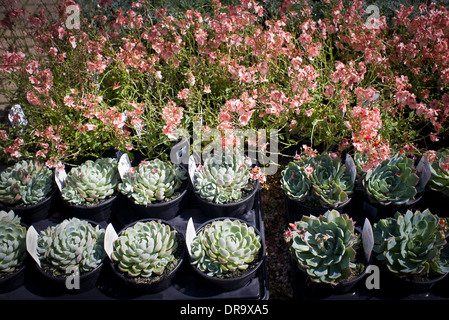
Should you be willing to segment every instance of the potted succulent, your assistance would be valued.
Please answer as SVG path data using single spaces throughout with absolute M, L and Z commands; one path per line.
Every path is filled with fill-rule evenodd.
M 236 154 L 231 155 L 224 153 L 223 154 L 215 155 L 206 159 L 203 165 L 198 166 L 193 175 L 192 179 L 192 183 L 199 206 L 203 213 L 208 216 L 213 218 L 220 217 L 240 217 L 253 207 L 254 198 L 259 186 L 258 180 L 251 179 L 251 166 L 245 158 Z
M 98 279 L 103 264 L 103 260 L 106 255 L 104 249 L 104 241 L 105 229 L 93 222 L 76 218 L 69 218 L 55 225 L 47 227 L 39 232 L 37 240 L 37 255 L 40 262 L 39 271 L 54 287 L 58 291 L 74 293 L 85 291 L 94 287 Z M 66 287 L 66 281 L 69 276 L 73 276 L 79 274 L 79 290 L 74 290 Z
M 144 218 L 159 218 L 169 220 L 175 217 L 179 210 L 181 202 L 187 191 L 187 171 L 182 166 L 174 165 L 167 161 L 162 161 L 158 159 L 148 161 L 141 161 L 137 167 L 128 169 L 122 176 L 122 181 L 118 186 L 119 191 L 130 199 L 139 215 Z
M 394 217 L 388 217 L 380 220 L 374 224 L 374 244 L 373 251 L 375 252 L 377 261 L 388 270 L 388 274 L 393 275 L 396 280 L 400 279 L 402 284 L 411 292 L 426 292 L 438 281 L 442 279 L 449 271 L 449 252 L 446 239 L 448 235 L 448 223 L 446 219 L 441 219 L 427 209 L 422 212 L 418 210 L 415 211 L 409 210 L 404 214 L 397 212 Z
M 21 218 L 12 212 L 0 211 L 0 292 L 6 292 L 16 289 L 24 283 L 24 278 L 27 254 L 26 249 L 26 238 L 27 228 L 21 222 Z
M 449 148 L 443 148 L 436 152 L 436 156 L 430 167 L 431 175 L 427 185 L 427 189 L 424 196 L 427 198 L 427 203 L 432 212 L 441 216 L 448 216 L 447 209 L 449 205 Z
M 342 214 L 335 210 L 328 210 L 324 215 L 316 216 L 303 216 L 300 221 L 290 224 L 290 228 L 286 235 L 286 240 L 289 245 L 293 259 L 299 270 L 308 277 L 305 282 L 304 293 L 313 295 L 340 294 L 348 292 L 365 276 L 368 262 L 361 251 L 361 234 L 355 227 L 354 221 L 346 214 Z
M 304 214 L 312 214 L 317 215 L 322 214 L 331 209 L 335 209 L 341 211 L 346 204 L 350 201 L 354 186 L 355 175 L 350 173 L 353 168 L 353 163 L 348 158 L 344 165 L 339 157 L 331 157 L 327 152 L 313 157 L 300 158 L 298 161 L 291 161 L 282 172 L 281 177 L 281 186 L 292 208 L 288 211 L 292 213 L 291 222 L 298 219 Z
M 114 158 L 101 158 L 94 161 L 88 160 L 77 167 L 73 167 L 67 175 L 63 182 L 61 190 L 61 195 L 64 202 L 73 216 L 88 219 L 95 221 L 105 221 L 109 220 L 111 213 L 111 207 L 117 197 L 120 178 L 118 170 L 118 161 Z
M 204 282 L 216 289 L 228 291 L 243 287 L 254 277 L 258 269 L 264 261 L 265 249 L 259 231 L 242 220 L 235 218 L 216 218 L 206 222 L 199 228 L 190 245 L 189 256 L 190 262 L 196 272 Z
M 367 172 L 362 181 L 365 195 L 364 209 L 370 214 L 379 217 L 391 216 L 397 211 L 403 212 L 409 208 L 421 198 L 423 190 L 421 185 L 418 184 L 420 178 L 414 165 L 413 160 L 404 155 L 398 153 L 392 157 L 381 162 L 371 170 Z
M 166 221 L 153 219 L 145 219 L 133 223 L 127 226 L 119 233 L 118 237 L 113 243 L 113 250 L 110 257 L 112 268 L 119 280 L 122 288 L 126 291 L 129 290 L 142 293 L 153 293 L 161 291 L 167 288 L 171 285 L 173 279 L 183 260 L 185 252 L 185 243 L 183 235 L 173 226 Z
M 28 224 L 43 219 L 48 216 L 50 209 L 52 197 L 55 191 L 53 176 L 53 171 L 48 168 L 44 164 L 34 160 L 22 160 L 7 168 L 0 173 L 0 203 L 5 210 L 12 210 L 18 215 L 22 217 L 22 221 Z

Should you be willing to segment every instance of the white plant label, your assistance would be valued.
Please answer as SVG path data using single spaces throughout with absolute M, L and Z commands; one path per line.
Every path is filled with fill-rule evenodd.
M 128 154 L 125 153 L 120 157 L 118 165 L 118 170 L 121 177 L 122 179 L 126 173 L 132 168 L 130 160 Z
M 64 168 L 62 167 L 57 167 L 55 170 L 55 181 L 58 187 L 61 192 L 64 187 L 64 182 L 67 176 L 67 174 Z
M 37 246 L 39 234 L 33 226 L 29 226 L 26 236 L 26 246 L 27 250 L 30 255 L 40 267 L 41 266 L 40 261 L 37 250 Z
M 113 247 L 114 243 L 118 238 L 118 235 L 115 230 L 111 223 L 109 223 L 106 229 L 104 239 L 104 249 L 109 258 L 112 260 Z
M 197 169 L 197 167 L 194 156 L 192 155 L 189 157 L 188 170 L 192 183 L 194 180 L 194 176 L 195 172 Z
M 189 255 L 191 255 L 191 245 L 196 235 L 195 227 L 194 226 L 193 220 L 191 217 L 188 221 L 187 226 L 185 239 L 188 252 L 189 252 Z
M 366 217 L 364 224 L 362 232 L 362 242 L 366 259 L 366 261 L 369 261 L 374 245 L 374 237 L 372 227 L 370 222 Z

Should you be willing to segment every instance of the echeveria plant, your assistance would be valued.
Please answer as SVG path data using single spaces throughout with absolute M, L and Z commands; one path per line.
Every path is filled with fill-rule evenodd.
M 311 280 L 334 285 L 349 280 L 354 273 L 356 266 L 355 261 L 356 251 L 360 243 L 360 236 L 356 234 L 353 220 L 346 214 L 341 214 L 335 210 L 329 210 L 325 214 L 318 217 L 314 216 L 303 216 L 301 220 L 294 223 L 290 224 L 291 229 L 287 233 L 287 240 L 290 245 L 290 250 L 300 269 L 307 273 Z
M 26 236 L 27 230 L 25 226 L 21 225 L 20 221 L 20 217 L 15 215 L 13 211 L 5 212 L 7 211 L 0 211 L 0 275 L 13 273 L 18 268 L 22 266 L 26 256 Z
M 428 182 L 428 185 L 430 189 L 440 193 L 449 199 L 449 148 L 442 148 L 436 154 L 436 159 L 432 162 L 430 167 L 431 171 L 431 176 Z
M 40 162 L 32 160 L 22 160 L 10 167 L 9 167 L 0 173 L 0 202 L 9 205 L 28 205 L 37 203 L 45 199 L 52 190 L 53 188 L 53 171 Z
M 416 199 L 416 195 L 421 191 L 418 185 L 419 177 L 413 164 L 413 160 L 401 154 L 397 154 L 394 156 L 381 162 L 374 168 L 367 172 L 363 180 L 363 185 L 368 196 L 371 201 L 385 205 L 393 204 L 396 205 L 407 205 L 413 203 Z
M 257 233 L 254 228 L 239 220 L 227 219 L 215 220 L 200 230 L 192 241 L 191 250 L 191 255 L 192 263 L 201 271 L 209 275 L 221 278 L 225 278 L 237 270 L 247 270 L 251 262 L 256 260 L 261 249 L 262 245 L 260 237 Z
M 186 171 L 183 167 L 173 164 L 167 161 L 162 161 L 158 159 L 155 159 L 150 161 L 142 161 L 136 168 L 132 168 L 125 173 L 122 177 L 122 181 L 118 187 L 121 192 L 134 200 L 135 203 L 145 205 L 160 201 L 166 201 L 180 188 L 184 180 L 187 178 Z
M 94 205 L 112 196 L 117 192 L 117 188 L 120 178 L 118 170 L 118 161 L 114 158 L 102 158 L 95 161 L 89 160 L 77 167 L 73 167 L 65 179 L 63 188 L 61 192 L 63 198 L 71 204 L 80 205 Z
M 179 245 L 177 231 L 169 225 L 159 221 L 151 220 L 153 221 L 138 222 L 132 226 L 124 230 L 113 245 L 112 259 L 117 263 L 118 269 L 130 277 L 142 277 L 146 278 L 163 274 L 165 270 L 179 261 L 175 254 Z
M 241 200 L 243 195 L 243 189 L 248 186 L 250 177 L 250 171 L 251 167 L 243 156 L 221 154 L 206 159 L 203 165 L 195 172 L 193 182 L 195 190 L 200 197 L 210 202 L 219 203 L 226 203 L 235 202 Z
M 404 214 L 396 213 L 394 217 L 385 218 L 376 223 L 373 228 L 375 241 L 373 250 L 377 253 L 377 259 L 386 265 L 389 270 L 400 277 L 404 277 L 415 275 L 443 274 L 449 272 L 449 256 L 443 252 L 447 246 L 448 226 L 446 219 L 441 219 L 427 209 L 421 212 L 420 210 L 414 211 L 409 210 Z
M 105 256 L 104 245 L 104 241 L 105 229 L 97 225 L 93 225 L 87 221 L 76 218 L 71 218 L 63 221 L 55 226 L 51 226 L 41 231 L 38 238 L 38 243 L 37 250 L 42 267 L 47 268 L 56 276 L 66 276 L 75 271 L 79 271 L 80 274 L 90 271 L 99 266 Z

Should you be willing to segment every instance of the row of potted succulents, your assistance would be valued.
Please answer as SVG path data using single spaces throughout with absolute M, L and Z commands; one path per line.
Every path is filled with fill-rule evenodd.
M 243 158 L 233 157 L 224 158 L 213 157 L 195 169 L 190 180 L 190 186 L 201 202 L 200 208 L 205 215 L 213 218 L 199 227 L 191 241 L 186 243 L 184 234 L 168 221 L 178 213 L 180 199 L 186 194 L 188 187 L 187 171 L 182 167 L 158 160 L 143 161 L 136 167 L 119 168 L 117 158 L 103 158 L 95 161 L 89 160 L 71 169 L 66 175 L 64 171 L 56 171 L 55 178 L 50 170 L 34 162 L 24 162 L 14 172 L 21 172 L 27 178 L 17 179 L 16 188 L 21 198 L 30 198 L 19 193 L 26 187 L 19 187 L 20 182 L 30 189 L 39 186 L 44 198 L 54 189 L 54 180 L 59 188 L 60 196 L 70 213 L 68 217 L 56 225 L 49 226 L 38 233 L 36 249 L 31 245 L 28 250 L 42 274 L 56 284 L 56 288 L 64 290 L 67 278 L 75 269 L 80 275 L 81 286 L 85 289 L 92 287 L 97 281 L 107 254 L 105 248 L 110 247 L 109 261 L 113 271 L 126 287 L 139 292 L 153 292 L 162 290 L 171 284 L 172 279 L 188 252 L 188 260 L 201 277 L 224 290 L 232 290 L 243 286 L 253 277 L 264 260 L 264 243 L 258 230 L 248 222 L 238 218 L 251 207 L 258 184 L 250 178 L 250 167 Z M 112 241 L 104 235 L 107 229 L 101 227 L 101 222 L 109 222 L 109 216 L 97 208 L 106 205 L 110 207 L 119 193 L 133 204 L 133 208 L 140 213 L 137 219 L 124 227 Z M 26 165 L 40 168 L 48 174 L 45 184 L 48 191 L 44 192 L 43 182 L 36 182 L 32 179 L 44 175 L 25 173 Z M 1 268 L 2 278 L 9 279 L 13 269 Z M 26 227 L 17 241 L 24 249 Z M 1 260 L 9 261 L 8 252 L 0 253 Z M 14 203 L 5 202 L 5 208 L 12 209 Z M 8 244 L 1 249 L 11 250 L 15 248 Z M 169 203 L 178 202 L 174 209 Z M 31 222 L 47 217 L 42 215 Z M 218 205 L 225 208 L 214 209 Z M 8 216 L 15 214 L 11 210 Z M 20 221 L 20 216 L 13 219 Z
M 449 190 L 449 177 L 443 167 L 448 155 L 447 149 L 442 149 L 431 164 L 424 159 L 415 167 L 413 160 L 403 155 L 397 154 L 382 162 L 365 174 L 358 170 L 355 180 L 353 166 L 357 164 L 347 160 L 343 164 L 340 158 L 332 158 L 327 154 L 315 155 L 290 162 L 282 172 L 281 184 L 286 200 L 287 219 L 290 223 L 286 236 L 294 267 L 302 279 L 302 294 L 311 297 L 322 297 L 349 292 L 362 279 L 367 275 L 366 271 L 370 265 L 378 265 L 383 275 L 411 294 L 428 292 L 435 283 L 445 277 L 449 271 L 448 220 L 442 201 L 448 201 L 446 197 Z M 444 209 L 435 214 L 427 206 L 432 203 L 428 201 L 421 203 L 418 210 L 413 208 L 427 192 L 440 198 L 436 204 Z M 371 226 L 370 219 L 374 224 L 371 233 L 367 232 L 364 236 L 371 239 L 362 242 L 362 229 L 354 227 L 361 216 Z M 363 205 L 353 206 L 346 212 L 347 206 L 352 197 L 359 197 Z M 372 247 L 364 248 L 363 243 L 372 243 Z
M 23 160 L 4 170 L 0 177 L 0 202 L 5 209 L 13 209 L 30 223 L 46 217 L 47 211 L 36 217 L 27 216 L 25 211 L 49 198 L 55 193 L 57 183 L 63 202 L 72 214 L 81 218 L 88 218 L 95 221 L 108 221 L 110 212 L 103 209 L 111 206 L 118 194 L 122 194 L 132 202 L 135 209 L 141 213 L 143 217 L 156 217 L 169 219 L 176 215 L 179 203 L 188 187 L 187 171 L 184 167 L 157 159 L 141 162 L 135 167 L 128 167 L 120 173 L 118 169 L 118 160 L 114 158 L 102 158 L 94 161 L 88 160 L 78 166 L 74 166 L 67 174 L 57 169 L 55 180 L 53 171 L 33 160 Z M 250 167 L 243 157 L 223 156 L 216 156 L 207 159 L 204 164 L 199 166 L 192 175 L 191 184 L 204 212 L 213 216 L 238 216 L 253 206 L 251 201 L 258 188 L 258 182 L 250 178 Z M 168 211 L 168 202 L 173 208 Z
M 448 223 L 447 218 L 440 218 L 429 211 L 410 210 L 405 213 L 396 213 L 393 217 L 383 218 L 374 224 L 373 233 L 374 244 L 373 249 L 373 256 L 364 254 L 363 242 L 353 220 L 346 214 L 341 214 L 335 210 L 329 210 L 324 215 L 316 216 L 303 216 L 301 220 L 291 224 L 286 236 L 295 267 L 307 277 L 301 290 L 304 298 L 322 298 L 331 295 L 349 293 L 363 279 L 367 276 L 367 271 L 370 265 L 379 266 L 383 277 L 395 285 L 406 294 L 428 293 L 432 286 L 445 277 L 449 271 L 449 247 L 446 239 L 448 235 Z
M 24 284 L 25 279 L 23 275 L 28 255 L 36 259 L 34 264 L 56 291 L 63 293 L 77 293 L 92 289 L 96 284 L 104 264 L 109 263 L 123 290 L 132 290 L 138 293 L 152 293 L 161 291 L 170 286 L 177 271 L 184 260 L 188 260 L 201 281 L 212 287 L 225 291 L 235 290 L 245 285 L 255 274 L 262 263 L 265 251 L 259 231 L 242 220 L 235 218 L 215 218 L 203 224 L 187 247 L 183 233 L 167 221 L 158 219 L 142 219 L 124 227 L 112 243 L 107 242 L 106 229 L 95 222 L 76 218 L 68 218 L 55 225 L 51 225 L 40 231 L 34 243 L 30 235 L 34 230 L 20 224 L 20 218 L 12 212 L 0 211 L 0 284 L 1 292 L 11 291 Z M 67 278 L 73 276 L 75 272 L 79 274 L 79 291 L 74 291 L 67 287 Z M 107 244 L 111 245 L 112 251 L 108 252 Z M 105 262 L 108 253 L 110 258 Z

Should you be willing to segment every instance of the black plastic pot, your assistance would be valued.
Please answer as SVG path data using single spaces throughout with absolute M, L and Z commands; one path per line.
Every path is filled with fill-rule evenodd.
M 256 275 L 265 258 L 265 246 L 262 240 L 263 238 L 261 237 L 262 245 L 258 256 L 258 260 L 256 265 L 255 265 L 249 270 L 244 274 L 238 277 L 232 278 L 219 278 L 208 275 L 197 268 L 192 262 L 190 255 L 188 255 L 189 261 L 195 273 L 202 282 L 206 285 L 213 289 L 217 289 L 221 291 L 230 291 L 238 289 L 243 287 L 253 279 Z M 216 220 L 222 220 L 226 218 L 216 218 L 205 222 L 198 228 L 197 233 L 206 226 Z M 248 224 L 248 222 L 237 218 L 230 218 L 234 220 L 239 220 L 244 223 Z M 254 229 L 259 236 L 261 236 L 259 231 L 256 227 L 253 226 Z
M 426 207 L 434 214 L 438 215 L 440 217 L 448 217 L 449 215 L 449 197 L 447 197 L 440 193 L 435 191 L 429 188 L 425 191 L 423 199 Z
M 119 236 L 126 229 L 132 226 L 138 222 L 142 222 L 156 220 L 168 225 L 177 231 L 180 238 L 179 249 L 179 254 L 180 258 L 179 261 L 172 271 L 165 277 L 161 278 L 160 280 L 149 283 L 149 282 L 136 281 L 136 279 L 127 276 L 122 272 L 118 268 L 115 262 L 109 259 L 111 269 L 116 277 L 117 283 L 121 290 L 128 293 L 137 294 L 143 294 L 156 293 L 166 289 L 171 286 L 174 278 L 184 259 L 185 253 L 185 239 L 182 233 L 170 223 L 164 220 L 151 218 L 136 221 L 126 226 L 120 231 Z
M 253 207 L 255 195 L 259 188 L 259 184 L 258 180 L 254 187 L 254 188 L 248 196 L 240 201 L 232 203 L 222 204 L 213 203 L 203 199 L 198 195 L 195 191 L 193 192 L 197 200 L 198 206 L 204 215 L 211 218 L 228 217 L 240 217 Z
M 67 215 L 81 219 L 92 220 L 90 221 L 101 222 L 103 221 L 108 222 L 111 216 L 113 206 L 117 198 L 118 192 L 116 194 L 98 204 L 89 206 L 83 205 L 75 205 L 63 200 L 64 205 L 67 210 Z
M 304 202 L 289 198 L 287 195 L 284 195 L 286 203 L 288 206 L 289 218 L 289 222 L 293 222 L 301 220 L 302 216 L 308 216 L 312 215 L 315 216 L 319 216 L 330 210 L 336 210 L 342 214 L 345 206 L 351 201 L 352 197 L 349 198 L 347 202 L 335 208 L 325 207 L 314 207 L 306 205 Z
M 132 205 L 136 213 L 140 219 L 155 218 L 160 219 L 169 220 L 177 216 L 180 210 L 182 200 L 183 200 L 187 192 L 187 186 L 186 184 L 182 186 L 184 188 L 181 194 L 176 198 L 172 200 L 165 202 L 154 203 L 145 205 L 136 204 L 132 198 L 128 198 Z
M 4 293 L 12 291 L 18 288 L 24 284 L 25 282 L 25 274 L 28 263 L 27 262 L 28 259 L 25 259 L 25 261 L 23 265 L 14 272 L 7 276 L 1 277 L 0 280 L 0 293 Z
M 103 267 L 104 263 L 102 263 L 92 270 L 88 272 L 79 275 L 79 288 L 69 288 L 67 283 L 71 283 L 73 284 L 72 279 L 67 279 L 67 277 L 56 277 L 51 274 L 42 268 L 35 264 L 40 273 L 51 285 L 55 292 L 62 294 L 76 294 L 88 291 L 95 287 L 99 278 L 101 271 Z M 68 274 L 68 278 L 73 275 Z
M 413 203 L 406 205 L 395 205 L 393 204 L 385 205 L 376 202 L 372 202 L 364 191 L 362 194 L 363 201 L 362 199 L 362 209 L 366 217 L 373 222 L 375 222 L 381 219 L 389 217 L 394 217 L 395 213 L 399 212 L 402 214 L 406 213 L 407 210 L 411 210 L 416 203 L 421 200 L 423 194 L 417 195 L 416 199 Z
M 2 210 L 8 211 L 13 210 L 15 214 L 21 217 L 21 221 L 26 224 L 30 225 L 35 222 L 45 219 L 49 216 L 53 198 L 56 192 L 56 188 L 51 191 L 47 197 L 38 203 L 32 205 L 20 206 L 10 206 L 6 204 L 1 203 L 0 206 Z

